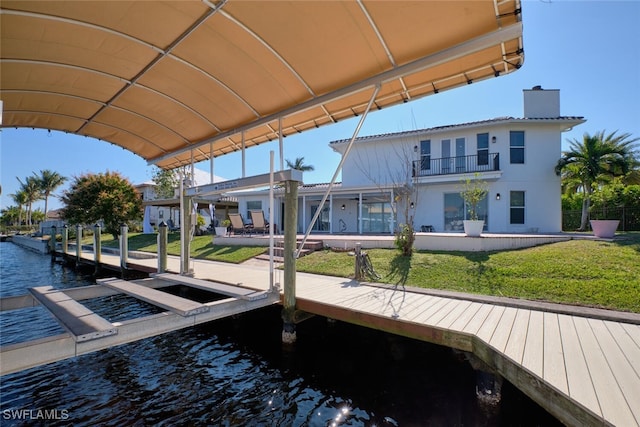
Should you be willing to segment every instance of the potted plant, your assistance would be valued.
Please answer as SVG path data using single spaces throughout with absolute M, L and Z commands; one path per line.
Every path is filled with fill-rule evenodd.
M 613 238 L 620 222 L 618 219 L 612 219 L 608 212 L 608 204 L 616 204 L 616 197 L 615 190 L 613 188 L 605 188 L 597 194 L 593 196 L 595 203 L 590 208 L 590 221 L 591 228 L 595 236 L 601 238 Z M 602 208 L 597 209 L 598 205 Z
M 216 235 L 223 237 L 225 236 L 232 222 L 228 219 L 226 219 L 222 221 L 222 227 L 215 227 L 216 233 Z
M 464 200 L 469 214 L 469 219 L 463 221 L 464 230 L 466 235 L 472 237 L 478 237 L 480 236 L 484 226 L 484 220 L 478 220 L 478 208 L 479 204 L 486 196 L 488 192 L 488 184 L 483 180 L 479 179 L 479 175 L 477 172 L 472 180 L 469 176 L 462 182 L 462 189 L 459 193 Z

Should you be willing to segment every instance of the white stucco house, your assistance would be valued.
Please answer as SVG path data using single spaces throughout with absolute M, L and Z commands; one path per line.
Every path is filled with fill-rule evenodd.
M 367 234 L 393 233 L 398 223 L 404 222 L 405 206 L 399 206 L 399 187 L 411 187 L 411 197 L 405 199 L 416 231 L 462 232 L 462 220 L 467 219 L 468 211 L 460 194 L 463 179 L 467 178 L 484 180 L 488 185 L 489 193 L 479 206 L 480 219 L 485 219 L 485 231 L 493 233 L 552 233 L 561 231 L 561 194 L 560 179 L 553 170 L 561 154 L 562 133 L 586 121 L 582 116 L 561 116 L 559 91 L 535 87 L 523 91 L 524 113 L 522 117 L 502 117 L 480 121 L 401 132 L 360 137 L 356 139 L 352 149 L 342 168 L 342 182 L 334 186 L 313 230 L 322 233 Z M 299 187 L 298 232 L 304 232 L 317 209 L 328 184 L 307 184 Z M 238 210 L 247 219 L 249 210 L 260 209 L 268 214 L 268 191 L 262 190 L 234 194 L 238 201 Z M 276 191 L 275 213 L 276 225 L 282 224 L 283 194 Z M 328 147 L 343 155 L 349 140 L 331 141 Z
M 145 210 L 145 217 L 143 221 L 143 227 L 146 222 L 149 232 L 163 221 L 173 227 L 178 228 L 180 225 L 180 212 L 179 189 L 175 189 L 173 198 L 169 199 L 158 199 L 155 189 L 157 185 L 151 180 L 135 185 L 135 187 L 141 196 Z M 201 228 L 206 229 L 211 222 L 211 217 L 210 204 L 213 205 L 215 218 L 220 222 L 225 219 L 228 212 L 237 212 L 237 204 L 236 200 L 230 197 L 221 196 L 212 203 L 209 201 L 198 201 L 197 211 L 205 221 L 205 225 Z M 221 182 L 226 180 L 216 175 L 211 179 L 211 174 L 194 167 L 193 180 L 193 185 L 202 185 L 214 182 Z

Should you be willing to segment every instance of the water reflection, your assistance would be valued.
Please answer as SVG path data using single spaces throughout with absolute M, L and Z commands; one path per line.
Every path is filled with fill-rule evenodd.
M 498 416 L 489 417 L 478 408 L 475 397 L 475 376 L 468 364 L 454 356 L 448 349 L 318 317 L 313 318 L 298 325 L 298 343 L 290 352 L 280 345 L 281 324 L 279 307 L 271 307 L 242 316 L 216 321 L 2 377 L 0 388 L 2 409 L 55 409 L 68 411 L 69 419 L 46 422 L 39 425 L 196 426 L 420 426 L 560 425 L 555 420 L 505 382 L 502 411 Z M 13 249 L 3 247 L 1 264 L 3 279 L 2 293 L 21 294 L 27 286 L 55 285 L 62 288 L 91 282 L 58 265 L 50 266 L 49 258 L 20 252 L 11 254 L 14 263 L 23 255 L 30 260 L 28 278 L 5 279 L 5 272 L 13 268 L 4 256 Z M 29 318 L 30 328 L 21 330 L 16 316 L 0 315 L 3 342 L 22 341 L 35 334 L 58 334 L 59 328 L 42 309 L 37 307 L 20 313 Z M 114 321 L 157 312 L 156 308 L 123 296 L 95 298 L 86 304 Z M 29 422 L 2 419 L 1 425 L 35 425 Z

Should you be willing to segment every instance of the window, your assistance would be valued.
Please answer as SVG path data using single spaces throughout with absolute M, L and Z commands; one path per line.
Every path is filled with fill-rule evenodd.
M 463 220 L 469 219 L 469 211 L 462 196 L 458 193 L 444 193 L 444 231 L 459 231 L 463 230 Z M 486 197 L 480 201 L 477 207 L 478 220 L 484 220 L 484 230 L 486 230 L 488 225 L 488 199 Z
M 262 201 L 258 200 L 259 201 L 247 201 L 247 210 L 246 215 L 244 219 L 246 221 L 250 220 L 251 217 L 249 212 L 252 210 L 262 210 Z
M 488 157 L 489 152 L 488 148 L 489 144 L 489 133 L 482 133 L 477 135 L 477 165 L 489 165 L 489 155 Z
M 524 149 L 525 145 L 524 136 L 524 131 L 510 131 L 510 163 L 515 164 L 524 164 Z
M 382 233 L 389 232 L 391 228 L 389 228 L 393 214 L 390 203 L 386 202 L 371 202 L 369 203 L 363 202 L 362 207 L 362 231 L 365 233 Z
M 525 224 L 525 191 L 510 191 L 510 224 Z
M 425 140 L 420 142 L 420 154 L 421 164 L 420 169 L 424 171 L 425 170 L 431 170 L 431 140 Z

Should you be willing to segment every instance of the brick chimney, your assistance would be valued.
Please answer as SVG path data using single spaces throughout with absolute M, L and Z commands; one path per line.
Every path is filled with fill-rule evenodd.
M 559 89 L 545 90 L 540 86 L 535 86 L 529 90 L 523 90 L 524 106 L 524 118 L 553 118 L 560 117 L 560 108 Z

